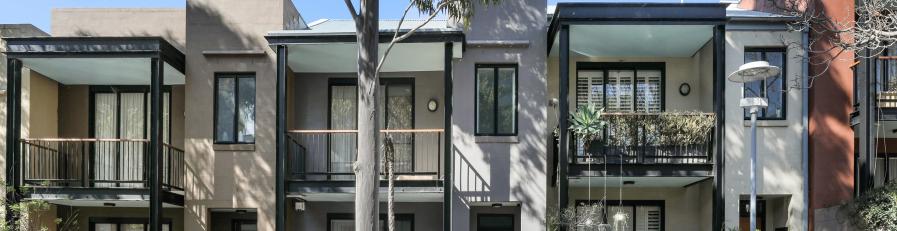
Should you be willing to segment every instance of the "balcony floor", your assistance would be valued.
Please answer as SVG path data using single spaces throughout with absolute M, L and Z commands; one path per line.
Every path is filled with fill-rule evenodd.
M 308 201 L 323 201 L 340 202 L 354 201 L 355 185 L 355 181 L 293 181 L 288 183 L 288 197 L 299 198 Z M 442 182 L 438 180 L 428 180 L 424 181 L 395 181 L 395 191 L 396 201 L 401 202 L 441 202 L 443 199 L 443 193 Z M 380 190 L 380 198 L 386 198 L 388 190 L 386 181 L 381 181 Z
M 150 198 L 148 189 L 142 188 L 67 188 L 45 187 L 33 188 L 31 192 L 25 195 L 26 199 L 41 199 L 53 204 L 72 206 L 103 207 L 105 203 L 114 203 L 116 207 L 148 207 Z M 163 207 L 182 207 L 184 204 L 184 195 L 179 192 L 162 191 Z

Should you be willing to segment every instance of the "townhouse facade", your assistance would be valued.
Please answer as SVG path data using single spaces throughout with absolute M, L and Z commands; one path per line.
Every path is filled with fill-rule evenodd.
M 816 210 L 835 206 L 852 198 L 854 166 L 838 162 L 853 159 L 854 135 L 829 127 L 849 128 L 848 114 L 813 100 L 837 103 L 842 99 L 831 89 L 852 93 L 841 74 L 807 89 L 807 76 L 815 71 L 804 57 L 809 33 L 788 30 L 792 18 L 764 9 L 762 2 L 669 4 L 663 3 L 560 3 L 550 8 L 545 0 L 524 0 L 477 7 L 469 27 L 452 20 L 435 20 L 395 47 L 386 63 L 380 81 L 381 138 L 394 150 L 396 178 L 395 194 L 397 230 L 543 230 L 552 227 L 557 210 L 600 204 L 613 214 L 626 214 L 619 219 L 606 218 L 606 222 L 626 230 L 700 230 L 747 229 L 746 201 L 750 191 L 747 113 L 737 104 L 744 95 L 768 97 L 771 105 L 762 111 L 760 125 L 758 192 L 760 196 L 758 219 L 761 230 L 812 230 Z M 186 9 L 55 9 L 50 33 L 3 34 L 7 116 L 3 141 L 6 183 L 14 188 L 28 188 L 7 198 L 19 200 L 45 200 L 52 205 L 36 222 L 56 231 L 53 219 L 68 217 L 76 210 L 80 230 L 148 230 L 155 224 L 163 230 L 353 230 L 354 161 L 358 102 L 354 22 L 338 19 L 306 22 L 290 0 L 188 0 Z M 588 103 L 600 106 L 613 121 L 597 145 L 582 141 L 569 131 L 569 116 Z M 727 81 L 725 77 L 747 62 L 763 60 L 783 69 L 781 76 L 765 82 L 743 85 Z M 674 142 L 662 123 L 683 122 L 704 124 L 685 141 Z M 381 19 L 381 43 L 392 37 L 398 22 Z M 811 180 L 828 173 L 851 181 L 834 184 Z M 896 162 L 874 176 L 895 175 Z M 384 215 L 387 190 L 383 181 L 380 195 Z M 410 19 L 399 30 L 408 30 L 422 22 Z M 827 125 L 829 117 L 845 119 Z M 588 227 L 566 227 L 572 230 L 593 230 Z

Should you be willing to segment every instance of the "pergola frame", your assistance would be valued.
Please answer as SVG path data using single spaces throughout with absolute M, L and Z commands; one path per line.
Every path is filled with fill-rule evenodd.
M 185 73 L 185 55 L 161 37 L 31 37 L 29 38 L 5 38 L 8 69 L 7 81 L 8 89 L 7 103 L 6 172 L 6 187 L 14 189 L 6 194 L 8 202 L 15 203 L 22 199 L 21 147 L 17 144 L 21 138 L 21 108 L 23 59 L 38 58 L 150 58 L 150 117 L 149 121 L 150 137 L 150 159 L 148 166 L 152 169 L 149 173 L 150 219 L 149 225 L 150 230 L 161 231 L 162 225 L 162 204 L 164 198 L 161 181 L 163 155 L 162 130 L 162 87 L 164 83 L 164 71 L 166 63 L 180 72 Z M 17 218 L 8 212 L 6 220 L 11 224 L 15 222 Z

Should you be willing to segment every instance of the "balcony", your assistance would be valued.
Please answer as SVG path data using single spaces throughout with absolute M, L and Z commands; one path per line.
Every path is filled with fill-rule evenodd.
M 357 130 L 293 130 L 288 133 L 288 181 L 354 181 L 354 173 L 351 169 L 357 154 Z M 395 150 L 394 174 L 397 181 L 436 181 L 441 179 L 442 175 L 441 165 L 443 156 L 443 129 L 412 129 L 410 130 L 382 130 L 380 135 L 381 139 L 381 151 L 384 143 L 392 143 L 392 149 Z M 382 150 L 379 154 L 381 160 L 386 159 Z M 381 162 L 381 174 L 386 174 Z
M 121 189 L 147 189 L 150 169 L 148 167 L 149 140 L 143 139 L 52 139 L 25 139 L 21 140 L 23 166 L 22 177 L 24 184 L 36 188 L 98 188 Z M 185 175 L 184 168 L 184 150 L 165 144 L 163 146 L 162 179 L 163 191 L 183 191 Z
M 575 171 L 581 174 L 598 174 L 638 176 L 690 176 L 694 173 L 709 174 L 713 163 L 713 133 L 716 119 L 714 113 L 605 113 L 601 115 L 607 123 L 604 133 L 587 145 L 573 136 L 570 149 L 571 157 L 571 177 Z M 592 172 L 603 164 L 619 166 L 623 168 L 613 168 L 603 172 Z M 593 166 L 591 170 L 587 169 L 590 162 Z

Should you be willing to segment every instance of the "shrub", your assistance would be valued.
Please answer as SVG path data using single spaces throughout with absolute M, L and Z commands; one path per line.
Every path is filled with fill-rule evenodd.
M 852 211 L 852 218 L 855 225 L 862 230 L 897 230 L 897 182 L 891 182 L 882 187 L 874 189 L 862 195 L 853 202 Z

